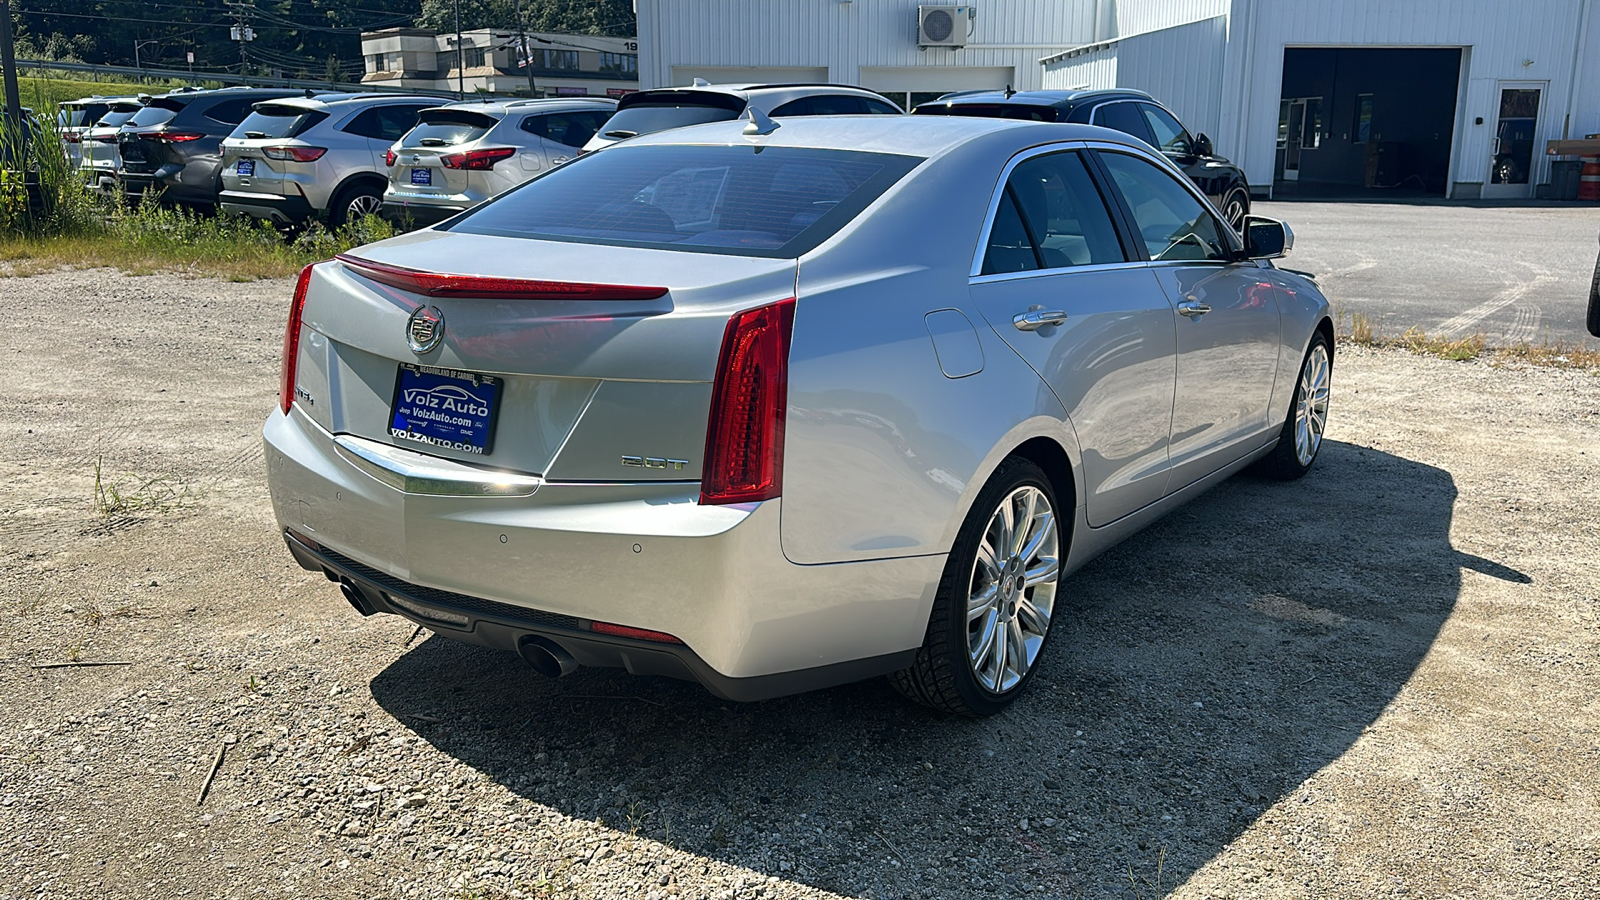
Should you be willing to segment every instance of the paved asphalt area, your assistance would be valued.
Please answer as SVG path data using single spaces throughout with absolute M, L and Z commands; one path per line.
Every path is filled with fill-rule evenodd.
M 1519 204 L 1420 202 L 1364 202 L 1260 201 L 1251 211 L 1286 221 L 1295 233 L 1295 250 L 1282 266 L 1314 274 L 1346 325 L 1354 312 L 1368 316 L 1381 334 L 1397 335 L 1414 325 L 1431 334 L 1459 337 L 1482 333 L 1491 345 L 1558 342 L 1600 349 L 1600 340 L 1586 334 L 1584 318 L 1600 233 L 1600 206 L 1571 203 Z

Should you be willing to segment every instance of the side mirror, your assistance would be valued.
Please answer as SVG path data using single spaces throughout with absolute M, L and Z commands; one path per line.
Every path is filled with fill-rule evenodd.
M 1193 151 L 1195 155 L 1205 157 L 1214 156 L 1215 153 L 1213 144 L 1210 138 L 1204 132 L 1195 136 L 1193 144 Z
M 1249 259 L 1271 259 L 1285 257 L 1291 253 L 1293 245 L 1293 232 L 1284 222 L 1262 216 L 1248 215 L 1245 220 L 1244 236 L 1245 242 L 1245 257 Z

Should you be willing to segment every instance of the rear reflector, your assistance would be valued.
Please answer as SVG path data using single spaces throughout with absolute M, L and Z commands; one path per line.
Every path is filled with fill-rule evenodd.
M 762 501 L 780 496 L 782 488 L 782 464 L 786 408 L 787 366 L 795 307 L 794 298 L 738 313 L 727 324 L 717 367 L 704 454 L 701 505 Z
M 655 642 L 666 643 L 683 644 L 682 640 L 672 635 L 660 632 L 603 622 L 592 622 L 589 629 L 595 633 Z
M 433 297 L 469 297 L 491 299 L 644 300 L 656 299 L 668 293 L 667 287 L 614 285 L 436 273 L 373 262 L 341 254 L 336 259 L 359 275 L 396 288 Z
M 284 415 L 288 413 L 293 403 L 297 376 L 298 349 L 303 310 L 315 263 L 304 267 L 298 278 L 286 325 L 283 347 L 280 388 L 280 407 Z
M 264 155 L 271 159 L 287 161 L 309 162 L 318 160 L 327 152 L 327 148 L 303 146 L 275 146 L 263 148 Z
M 441 163 L 445 168 L 460 170 L 491 170 L 497 162 L 509 158 L 517 152 L 515 148 L 508 147 L 504 148 L 492 148 L 445 155 L 439 158 Z

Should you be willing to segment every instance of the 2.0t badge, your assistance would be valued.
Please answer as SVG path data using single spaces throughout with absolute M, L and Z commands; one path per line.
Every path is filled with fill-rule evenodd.
M 424 305 L 418 308 L 409 317 L 406 328 L 406 335 L 409 348 L 415 353 L 424 354 L 434 349 L 443 338 L 445 327 L 443 312 L 436 307 Z

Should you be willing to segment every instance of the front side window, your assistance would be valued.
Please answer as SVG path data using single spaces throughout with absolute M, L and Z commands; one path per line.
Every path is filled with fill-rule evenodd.
M 1184 127 L 1170 114 L 1165 110 L 1152 104 L 1139 104 L 1153 134 L 1155 141 L 1154 146 L 1166 153 L 1187 157 L 1193 155 L 1193 146 L 1191 138 Z
M 1016 166 L 1008 180 L 986 252 L 983 274 L 1007 271 L 1024 271 L 1035 268 L 1053 269 L 1126 262 L 1126 258 L 1105 202 L 1079 152 L 1060 152 L 1030 158 Z
M 773 258 L 793 258 L 807 252 L 838 231 L 921 161 L 918 157 L 866 152 L 782 147 L 623 145 L 607 151 L 582 157 L 476 208 L 448 226 L 449 230 L 503 236 Z
M 1133 217 L 1135 226 L 1150 258 L 1157 261 L 1176 260 L 1199 260 L 1226 261 L 1231 258 L 1231 247 L 1219 222 L 1200 201 L 1176 179 L 1153 163 L 1124 153 L 1100 152 L 1100 157 Z

